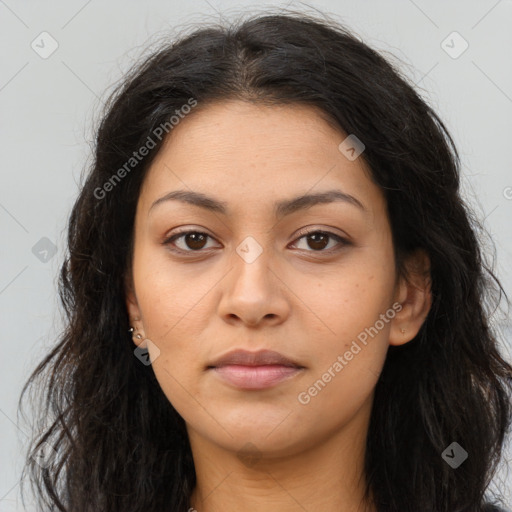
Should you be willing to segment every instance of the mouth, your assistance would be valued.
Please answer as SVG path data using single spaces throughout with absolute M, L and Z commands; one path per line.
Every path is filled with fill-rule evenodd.
M 235 350 L 223 356 L 207 366 L 207 370 L 212 372 L 223 381 L 239 389 L 248 390 L 259 390 L 269 388 L 274 386 L 297 375 L 303 371 L 304 367 L 297 363 L 276 352 L 267 350 L 263 350 L 256 352 L 251 352 L 243 350 Z

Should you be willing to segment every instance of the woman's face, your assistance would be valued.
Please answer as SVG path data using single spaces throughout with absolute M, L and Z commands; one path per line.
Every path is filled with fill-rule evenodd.
M 342 430 L 365 433 L 375 387 L 389 344 L 400 344 L 414 337 L 420 325 L 403 325 L 405 313 L 399 303 L 406 298 L 405 284 L 396 281 L 392 240 L 384 196 L 366 174 L 363 160 L 337 147 L 347 136 L 328 125 L 313 108 L 301 106 L 260 106 L 238 101 L 213 104 L 181 120 L 152 164 L 145 179 L 136 211 L 133 268 L 133 291 L 126 296 L 131 319 L 146 338 L 155 373 L 162 390 L 185 421 L 192 440 L 214 443 L 217 447 L 237 451 L 250 442 L 259 452 L 279 456 L 310 448 Z M 271 354 L 259 359 L 253 353 L 265 350 L 278 352 L 286 360 Z M 235 349 L 248 353 L 230 355 Z M 196 234 L 177 236 L 188 230 Z M 167 195 L 180 191 L 173 199 Z

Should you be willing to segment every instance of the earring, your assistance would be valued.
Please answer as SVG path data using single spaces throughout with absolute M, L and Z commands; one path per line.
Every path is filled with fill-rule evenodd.
M 406 330 L 405 328 L 401 328 L 401 333 L 404 334 L 405 334 Z
M 128 332 L 133 333 L 135 332 L 136 333 L 135 336 L 138 340 L 142 339 L 142 335 L 131 326 L 128 330 Z M 135 322 L 140 320 L 140 318 L 136 318 L 132 320 Z
M 134 328 L 132 327 L 131 326 L 129 330 L 127 330 L 131 333 L 135 333 L 133 332 L 137 333 L 135 334 L 135 338 L 139 339 L 138 340 L 142 339 L 142 335 L 139 333 L 137 332 L 139 331 L 134 331 Z

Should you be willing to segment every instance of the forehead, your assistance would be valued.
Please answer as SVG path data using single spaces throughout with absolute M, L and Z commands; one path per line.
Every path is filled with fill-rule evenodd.
M 383 194 L 371 180 L 368 169 L 362 157 L 350 161 L 338 147 L 348 134 L 328 123 L 318 110 L 313 107 L 301 105 L 285 105 L 267 106 L 239 101 L 227 101 L 198 107 L 173 128 L 148 171 L 141 194 L 142 207 L 148 210 L 154 201 L 172 190 L 183 189 L 215 196 L 228 202 L 242 206 L 273 204 L 288 197 L 335 188 L 359 198 L 370 210 L 383 208 Z

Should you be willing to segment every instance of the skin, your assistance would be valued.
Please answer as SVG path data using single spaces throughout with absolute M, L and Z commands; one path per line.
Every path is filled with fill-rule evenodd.
M 417 252 L 406 262 L 410 272 L 408 281 L 395 275 L 393 244 L 384 195 L 370 179 L 363 157 L 351 161 L 337 148 L 347 135 L 332 126 L 310 106 L 263 106 L 241 101 L 228 101 L 199 107 L 175 126 L 147 173 L 137 205 L 132 275 L 127 277 L 126 304 L 134 327 L 143 337 L 133 342 L 149 349 L 155 374 L 165 395 L 186 422 L 198 479 L 190 504 L 200 512 L 233 511 L 376 511 L 371 503 L 363 506 L 365 445 L 374 391 L 389 345 L 402 345 L 414 338 L 426 317 L 431 303 L 427 255 Z M 268 389 L 247 391 L 233 388 L 205 367 L 234 348 L 275 350 L 305 367 L 297 375 Z M 402 307 L 347 363 L 306 405 L 297 398 L 326 373 L 365 329 L 370 327 L 397 302 Z M 358 198 L 365 211 L 347 202 L 320 203 L 277 219 L 273 203 L 334 188 Z M 175 189 L 199 192 L 227 203 L 228 216 L 174 200 L 164 201 L 150 209 L 155 201 Z M 250 235 L 263 251 L 249 264 L 235 249 Z M 163 243 L 181 227 L 210 235 L 200 243 L 186 237 Z M 326 230 L 350 241 L 346 245 L 331 237 L 316 242 L 299 231 L 305 228 L 311 232 Z M 181 255 L 170 249 L 190 251 Z

